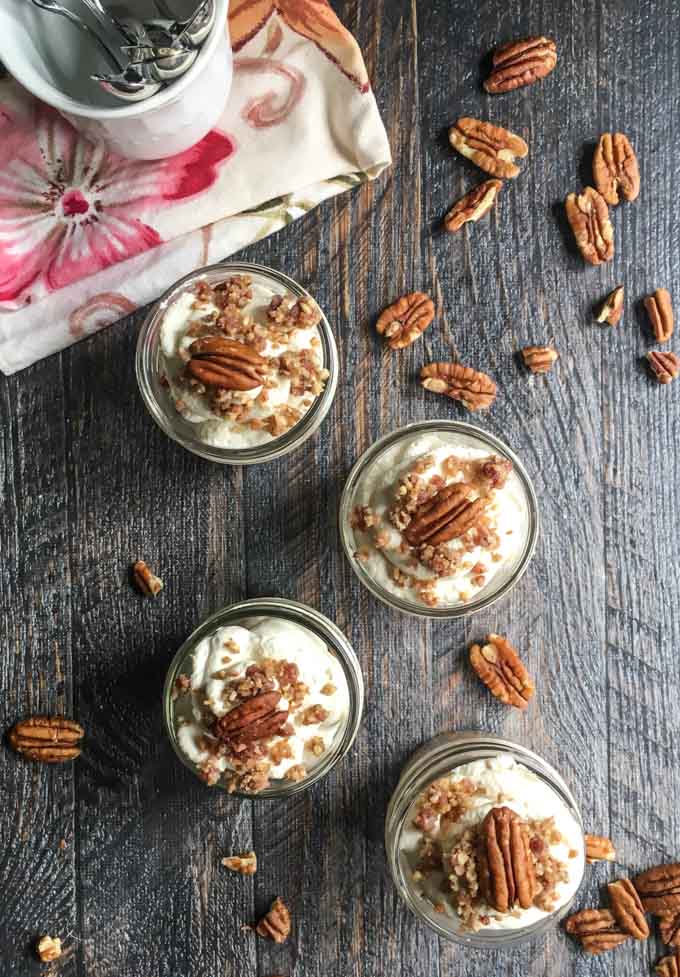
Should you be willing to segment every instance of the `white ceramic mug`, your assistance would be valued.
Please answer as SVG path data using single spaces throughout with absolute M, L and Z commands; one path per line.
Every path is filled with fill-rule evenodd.
M 28 0 L 0 0 L 0 59 L 15 78 L 34 95 L 55 108 L 79 130 L 94 140 L 103 140 L 112 151 L 132 159 L 160 159 L 180 153 L 199 142 L 216 123 L 222 112 L 231 87 L 233 62 L 227 23 L 229 0 L 216 0 L 215 23 L 195 62 L 185 74 L 155 95 L 141 102 L 116 104 L 114 96 L 101 96 L 89 78 L 90 71 L 102 67 L 90 59 L 79 30 L 62 17 L 38 9 Z M 79 92 L 107 99 L 109 104 L 89 104 Z

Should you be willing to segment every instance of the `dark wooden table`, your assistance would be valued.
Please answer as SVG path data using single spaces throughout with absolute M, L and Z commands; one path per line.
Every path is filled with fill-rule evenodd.
M 2 513 L 0 524 L 0 727 L 28 713 L 64 711 L 88 730 L 84 756 L 73 765 L 48 770 L 0 750 L 0 975 L 38 974 L 29 949 L 40 932 L 64 936 L 70 953 L 58 972 L 66 977 L 399 977 L 648 973 L 661 948 L 656 939 L 589 961 L 557 931 L 542 942 L 507 954 L 466 953 L 431 936 L 400 904 L 386 870 L 382 837 L 385 808 L 403 762 L 417 745 L 442 729 L 481 728 L 518 739 L 555 763 L 572 785 L 590 828 L 616 839 L 620 864 L 589 869 L 578 904 L 596 905 L 604 881 L 680 855 L 680 739 L 678 735 L 680 382 L 665 389 L 652 382 L 641 358 L 652 344 L 638 300 L 659 285 L 670 288 L 680 309 L 680 203 L 678 173 L 680 22 L 676 0 L 560 0 L 556 2 L 349 0 L 336 6 L 361 43 L 391 138 L 396 165 L 378 182 L 342 196 L 240 256 L 283 269 L 312 289 L 335 326 L 344 374 L 335 404 L 320 433 L 293 456 L 256 470 L 220 469 L 191 456 L 159 433 L 143 408 L 132 371 L 138 315 L 0 384 Z M 541 506 L 542 536 L 530 570 L 508 601 L 465 622 L 428 624 L 391 613 L 360 588 L 340 550 L 335 518 L 343 482 L 353 461 L 376 437 L 416 419 L 467 416 L 457 405 L 424 393 L 414 381 L 420 364 L 453 354 L 495 376 L 501 395 L 480 423 L 516 448 L 534 480 Z M 174 649 L 215 608 L 249 595 L 284 595 L 314 604 L 346 630 L 361 657 L 369 696 L 365 724 L 353 752 L 328 780 L 288 803 L 242 802 L 205 787 L 177 762 L 162 733 L 160 692 Z M 587 181 L 593 142 L 604 129 L 628 133 L 640 157 L 643 189 L 638 202 L 615 211 L 615 262 L 595 270 L 584 265 L 565 232 L 562 198 Z M 492 218 L 452 238 L 438 230 L 443 211 L 481 175 L 447 147 L 446 128 L 460 113 L 490 118 L 524 135 L 532 151 L 519 179 L 504 188 Z M 537 679 L 538 694 L 526 717 L 497 705 L 468 671 L 465 646 L 490 629 L 510 633 Z M 483 57 L 497 41 L 542 31 L 558 39 L 559 67 L 543 84 L 492 100 L 479 88 Z M 399 292 L 416 288 L 432 291 L 440 315 L 423 340 L 401 355 L 384 352 L 372 331 L 376 313 Z M 293 939 L 279 949 L 242 930 L 280 893 L 296 917 Z M 562 357 L 549 378 L 529 378 L 518 363 L 517 348 L 553 337 Z M 141 554 L 162 574 L 167 587 L 156 603 L 140 599 L 126 583 L 129 562 Z M 617 331 L 594 324 L 590 306 L 620 280 L 627 286 L 626 315 Z M 237 879 L 220 866 L 223 854 L 253 847 L 262 864 L 254 880 Z

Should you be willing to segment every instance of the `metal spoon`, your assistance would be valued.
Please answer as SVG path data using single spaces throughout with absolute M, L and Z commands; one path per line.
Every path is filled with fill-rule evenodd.
M 154 27 L 165 34 L 172 46 L 176 46 L 186 39 L 193 45 L 197 47 L 205 40 L 214 25 L 216 10 L 213 0 L 202 0 L 198 7 L 190 17 L 184 20 L 160 20 L 154 19 L 144 22 L 147 29 Z M 162 6 L 167 9 L 164 4 Z
M 103 90 L 116 97 L 126 101 L 135 102 L 150 98 L 162 88 L 162 84 L 151 80 L 140 72 L 137 67 L 132 65 L 117 74 L 100 74 L 94 73 L 90 77 L 99 83 Z
M 63 6 L 55 0 L 32 0 L 32 2 L 37 8 L 60 15 L 76 26 L 93 40 L 106 55 L 107 59 L 120 71 L 124 71 L 124 65 L 121 59 L 105 40 L 76 14 L 67 8 Z

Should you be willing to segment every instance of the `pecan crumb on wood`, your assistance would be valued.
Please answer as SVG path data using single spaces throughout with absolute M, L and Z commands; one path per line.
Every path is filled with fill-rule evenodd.
M 538 374 L 543 374 L 549 372 L 560 355 L 552 346 L 529 346 L 522 349 L 522 356 L 526 367 L 532 372 Z
M 600 138 L 594 154 L 593 163 L 593 177 L 595 186 L 608 204 L 615 205 L 619 204 L 619 191 L 626 200 L 631 201 L 636 200 L 640 190 L 640 179 L 638 163 L 635 153 L 627 137 L 621 133 L 603 133 Z
M 468 410 L 473 411 L 490 408 L 496 397 L 497 387 L 494 381 L 484 373 L 458 363 L 439 362 L 426 365 L 421 370 L 421 383 L 426 390 L 447 396 L 462 403 Z
M 493 53 L 493 69 L 484 83 L 484 87 L 489 94 L 504 93 L 533 83 L 547 76 L 555 68 L 557 61 L 557 54 L 555 41 L 544 36 L 534 36 L 506 43 Z
M 144 560 L 137 560 L 132 567 L 132 573 L 133 581 L 140 592 L 147 597 L 156 597 L 163 588 L 163 581 L 152 572 Z
M 255 874 L 257 870 L 257 858 L 256 853 L 252 851 L 241 855 L 226 857 L 222 859 L 222 865 L 231 871 L 243 875 L 250 876 Z
M 287 939 L 291 930 L 291 919 L 289 910 L 281 898 L 277 897 L 272 904 L 270 909 L 266 915 L 260 920 L 256 927 L 257 934 L 265 938 L 271 939 L 278 944 L 284 943 Z
M 377 332 L 385 338 L 389 347 L 394 350 L 404 348 L 412 344 L 421 335 L 434 319 L 435 313 L 434 303 L 425 293 L 415 292 L 403 296 L 386 308 L 379 317 L 376 324 Z
M 661 343 L 666 342 L 672 337 L 674 329 L 674 317 L 670 293 L 664 288 L 660 288 L 644 299 L 644 306 L 647 312 L 652 330 L 656 341 Z
M 524 710 L 535 692 L 535 685 L 516 651 L 505 637 L 493 633 L 488 635 L 484 645 L 475 644 L 470 647 L 470 662 L 477 675 L 495 697 L 505 704 Z
M 453 205 L 444 219 L 444 226 L 448 232 L 457 232 L 466 222 L 476 222 L 488 212 L 490 211 L 503 184 L 501 180 L 487 180 L 471 190 Z
M 84 729 L 77 723 L 60 716 L 37 716 L 15 723 L 8 735 L 9 744 L 17 752 L 27 759 L 49 763 L 59 763 L 76 759 L 81 754 L 80 741 L 84 735 Z
M 498 178 L 515 178 L 520 171 L 514 160 L 528 156 L 528 147 L 525 141 L 510 131 L 490 123 L 467 117 L 461 117 L 449 131 L 449 141 L 456 150 L 483 170 Z
M 46 935 L 39 939 L 36 948 L 36 952 L 39 959 L 43 962 L 51 962 L 59 959 L 62 955 L 62 943 L 60 938 L 53 937 Z
M 599 307 L 597 315 L 597 321 L 601 323 L 606 323 L 612 326 L 617 326 L 623 313 L 624 299 L 624 286 L 620 285 L 610 292 Z
M 586 861 L 591 864 L 600 861 L 616 861 L 616 852 L 613 844 L 609 838 L 586 833 L 585 837 L 586 857 Z

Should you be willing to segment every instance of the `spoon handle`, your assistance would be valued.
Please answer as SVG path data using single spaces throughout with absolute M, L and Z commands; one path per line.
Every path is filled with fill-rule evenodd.
M 105 54 L 107 58 L 119 71 L 123 70 L 124 66 L 121 60 L 105 40 L 78 16 L 67 8 L 53 2 L 45 3 L 40 0 L 32 0 L 34 6 L 42 10 L 58 14 L 66 19 L 77 27 L 94 41 Z

